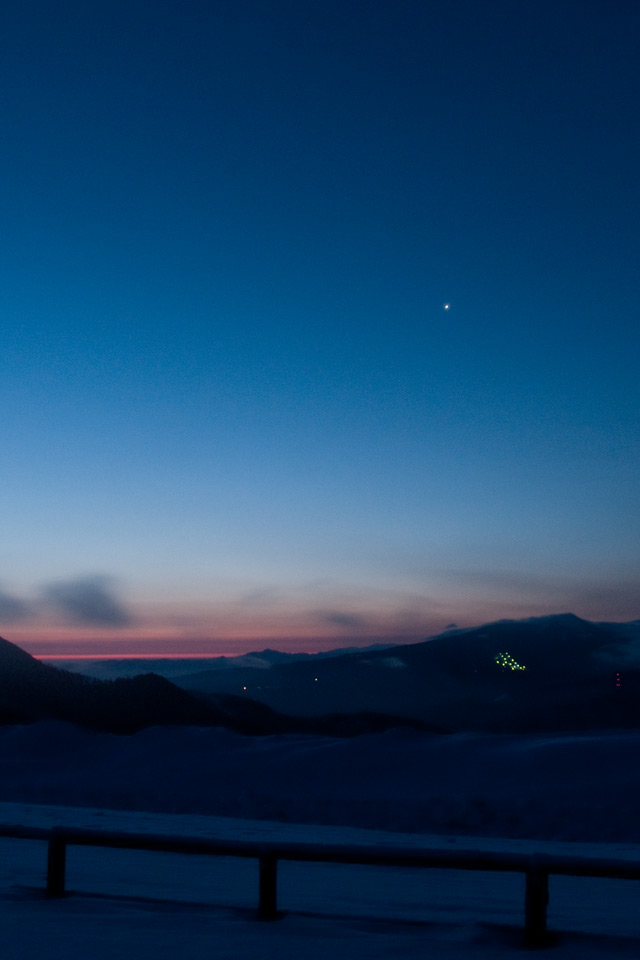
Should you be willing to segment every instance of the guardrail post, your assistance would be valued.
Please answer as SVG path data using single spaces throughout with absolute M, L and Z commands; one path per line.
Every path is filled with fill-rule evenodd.
M 49 840 L 48 849 L 47 882 L 46 892 L 48 897 L 60 897 L 64 896 L 65 884 L 66 858 L 66 844 L 64 838 L 53 835 Z
M 268 920 L 277 918 L 277 858 L 271 854 L 260 856 L 259 865 L 259 906 L 258 915 L 261 920 Z
M 548 887 L 548 872 L 537 863 L 534 857 L 532 863 L 526 871 L 525 916 L 525 941 L 528 946 L 542 946 L 547 940 L 546 920 L 547 908 L 549 896 Z

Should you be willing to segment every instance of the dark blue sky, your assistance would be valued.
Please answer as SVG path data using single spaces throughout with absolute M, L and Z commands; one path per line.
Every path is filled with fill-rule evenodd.
M 470 2 L 305 2 L 33 2 L 5 3 L 0 14 L 2 271 L 0 380 L 3 519 L 0 624 L 5 636 L 30 643 L 36 638 L 147 638 L 184 651 L 192 640 L 311 638 L 422 637 L 449 624 L 570 609 L 595 619 L 639 618 L 640 452 L 638 349 L 639 6 L 634 2 Z

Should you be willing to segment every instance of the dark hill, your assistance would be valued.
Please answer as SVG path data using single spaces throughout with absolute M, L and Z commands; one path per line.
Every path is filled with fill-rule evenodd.
M 103 683 L 43 664 L 16 646 L 0 638 L 0 718 L 5 722 L 30 722 L 41 719 L 57 719 L 77 723 L 94 729 L 125 733 L 132 732 L 146 726 L 160 724 L 210 723 L 221 718 L 210 705 L 205 705 L 197 698 L 160 677 L 150 674 L 130 679 Z
M 423 728 L 422 724 L 375 713 L 360 717 L 299 718 L 281 715 L 268 706 L 245 697 L 223 694 L 205 698 L 182 689 L 164 678 L 151 673 L 107 681 L 98 680 L 43 664 L 16 646 L 0 637 L 0 724 L 27 723 L 45 719 L 63 720 L 96 730 L 125 734 L 150 726 L 171 725 L 223 726 L 244 734 L 311 733 L 345 736 L 388 729 L 403 723 Z

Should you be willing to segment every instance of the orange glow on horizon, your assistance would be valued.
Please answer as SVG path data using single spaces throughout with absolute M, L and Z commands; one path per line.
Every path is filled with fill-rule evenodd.
M 238 656 L 238 651 L 222 653 L 168 653 L 164 652 L 152 653 L 99 653 L 89 654 L 85 653 L 57 654 L 42 653 L 38 654 L 32 654 L 35 658 L 42 661 L 95 660 L 126 660 L 130 659 L 141 660 L 210 660 L 225 657 L 231 658 Z
M 92 637 L 73 638 L 67 635 L 65 639 L 5 637 L 37 659 L 53 661 L 75 660 L 178 659 L 216 659 L 220 657 L 235 657 L 268 649 L 286 653 L 306 653 L 310 654 L 346 648 L 358 648 L 380 643 L 400 644 L 418 642 L 427 638 L 423 636 L 367 636 L 265 637 L 222 638 L 205 639 L 172 637 L 151 639 Z
M 445 625 L 424 623 L 399 626 L 384 617 L 371 617 L 365 630 L 346 629 L 339 623 L 333 628 L 324 624 L 317 630 L 317 624 L 297 622 L 284 617 L 264 618 L 255 617 L 255 623 L 232 624 L 224 617 L 219 617 L 215 627 L 204 617 L 180 618 L 177 614 L 169 620 L 157 615 L 139 621 L 125 628 L 38 623 L 34 622 L 15 624 L 0 632 L 6 640 L 20 647 L 36 658 L 50 661 L 113 659 L 208 659 L 237 656 L 270 648 L 286 653 L 314 653 L 346 648 L 357 648 L 379 643 L 414 643 L 436 634 Z

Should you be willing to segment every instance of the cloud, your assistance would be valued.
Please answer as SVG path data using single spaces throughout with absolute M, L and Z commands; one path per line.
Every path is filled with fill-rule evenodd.
M 625 596 L 630 590 L 637 592 L 640 585 L 637 580 L 564 574 L 544 575 L 519 571 L 511 571 L 500 569 L 447 569 L 433 572 L 433 577 L 453 585 L 461 584 L 479 588 L 484 591 L 492 590 L 517 591 L 549 595 L 574 596 L 580 599 L 595 597 L 609 601 Z
M 331 611 L 325 612 L 324 611 L 316 613 L 316 618 L 323 623 L 348 629 L 361 629 L 365 628 L 367 621 L 361 616 L 354 614 L 335 611 Z
M 378 660 L 378 664 L 394 669 L 406 669 L 407 665 L 405 661 L 398 657 L 390 656 L 389 657 L 385 657 Z
M 558 578 L 547 577 L 516 571 L 486 569 L 448 569 L 433 572 L 432 576 L 455 586 L 463 586 L 467 588 L 475 588 L 483 592 L 504 592 L 510 594 L 524 593 L 528 595 L 538 593 L 551 594 L 561 594 L 563 590 L 563 585 Z
M 33 613 L 31 605 L 27 602 L 21 599 L 6 593 L 0 589 L 0 623 L 15 623 L 19 621 L 27 619 Z
M 629 638 L 628 640 L 612 644 L 596 652 L 595 655 L 596 659 L 621 668 L 632 668 L 637 669 L 640 664 L 640 639 Z
M 77 623 L 95 626 L 123 627 L 132 623 L 133 619 L 127 610 L 116 597 L 111 589 L 107 578 L 97 576 L 53 583 L 46 586 L 43 592 L 46 599 L 62 613 Z
M 271 606 L 280 600 L 280 595 L 276 589 L 271 587 L 258 587 L 244 592 L 243 592 L 236 602 L 239 605 L 243 607 L 258 607 Z

